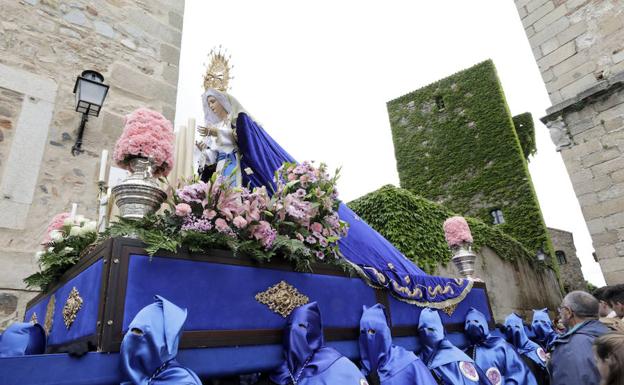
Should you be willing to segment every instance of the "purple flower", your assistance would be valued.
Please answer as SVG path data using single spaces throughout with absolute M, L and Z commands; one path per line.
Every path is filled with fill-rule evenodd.
M 322 237 L 320 238 L 319 239 L 319 243 L 322 247 L 326 247 L 328 246 L 328 242 L 326 238 Z
M 301 199 L 305 197 L 306 195 L 306 190 L 302 189 L 298 189 L 295 193 L 296 197 L 297 197 Z
M 306 242 L 309 244 L 314 244 L 318 241 L 315 240 L 317 239 L 312 236 L 307 236 L 306 238 Z
M 323 252 L 321 251 L 317 251 L 316 253 L 316 257 L 321 260 L 323 260 L 325 256 Z
M 206 232 L 212 230 L 213 226 L 211 222 L 204 218 L 198 218 L 191 215 L 184 218 L 184 221 L 181 230 L 186 231 L 193 231 Z
M 260 241 L 263 246 L 267 249 L 271 247 L 277 235 L 277 231 L 273 229 L 269 223 L 265 221 L 260 221 L 258 225 L 253 226 L 251 234 L 256 239 Z

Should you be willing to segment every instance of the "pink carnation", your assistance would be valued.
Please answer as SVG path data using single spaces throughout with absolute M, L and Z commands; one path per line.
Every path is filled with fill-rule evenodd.
M 217 218 L 215 222 L 215 227 L 217 230 L 218 231 L 222 233 L 232 233 L 232 231 L 225 220 L 221 218 Z
M 310 226 L 310 230 L 313 232 L 317 233 L 321 233 L 323 229 L 323 227 L 320 223 L 316 222 L 315 222 Z
M 65 219 L 70 218 L 70 213 L 64 212 L 65 213 L 60 213 L 53 217 L 46 230 L 46 232 L 42 243 L 46 244 L 46 243 L 50 242 L 50 233 L 55 230 L 59 230 L 63 228 Z
M 447 242 L 450 247 L 458 246 L 464 243 L 472 243 L 473 239 L 468 224 L 464 218 L 460 216 L 456 216 L 447 219 L 444 223 L 443 228 L 444 226 L 445 237 Z
M 161 114 L 155 111 L 145 108 L 139 108 L 127 116 L 123 132 L 116 144 L 113 157 L 119 167 L 129 169 L 129 160 L 136 157 L 144 157 L 153 159 L 154 168 L 153 171 L 155 177 L 163 176 L 167 176 L 173 167 L 174 163 L 174 136 L 172 124 Z
M 188 216 L 192 211 L 190 205 L 186 203 L 180 203 L 175 206 L 176 211 L 175 212 L 176 215 L 182 217 Z
M 203 216 L 210 220 L 214 218 L 216 215 L 217 214 L 215 210 L 206 210 L 203 212 Z
M 237 216 L 233 219 L 233 223 L 237 228 L 241 229 L 247 226 L 247 221 L 241 216 Z

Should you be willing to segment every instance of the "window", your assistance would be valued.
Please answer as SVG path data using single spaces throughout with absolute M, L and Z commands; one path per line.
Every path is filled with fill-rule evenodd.
M 495 209 L 490 211 L 490 215 L 492 216 L 493 220 L 492 224 L 503 224 L 505 221 L 503 215 L 502 210 L 498 209 Z
M 440 112 L 445 110 L 445 105 L 444 100 L 442 96 L 436 96 L 435 99 L 436 106 L 439 112 Z
M 567 263 L 567 259 L 564 251 L 560 250 L 555 251 L 555 252 L 559 265 L 565 264 Z

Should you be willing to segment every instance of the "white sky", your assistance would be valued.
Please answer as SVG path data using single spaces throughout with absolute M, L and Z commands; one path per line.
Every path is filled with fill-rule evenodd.
M 202 113 L 200 97 L 206 56 L 212 47 L 223 45 L 232 56 L 234 79 L 230 82 L 231 92 L 278 143 L 297 159 L 323 161 L 333 168 L 342 166 L 339 190 L 344 201 L 349 201 L 387 184 L 399 185 L 390 128 L 385 102 L 489 58 L 494 59 L 512 115 L 531 111 L 535 119 L 538 153 L 530 162 L 530 170 L 547 226 L 572 231 L 586 279 L 599 287 L 605 284 L 599 265 L 593 261 L 591 240 L 562 160 L 551 141 L 546 127 L 538 120 L 551 105 L 529 44 L 512 0 L 425 0 L 415 1 L 383 0 L 252 1 L 231 0 L 223 1 L 186 0 L 175 127 L 185 124 L 191 116 L 201 121 Z

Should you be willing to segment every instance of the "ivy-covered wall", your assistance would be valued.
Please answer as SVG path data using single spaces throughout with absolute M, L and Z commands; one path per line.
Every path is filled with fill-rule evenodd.
M 452 257 L 444 237 L 443 224 L 447 218 L 456 215 L 449 209 L 421 197 L 405 189 L 388 185 L 357 199 L 348 204 L 358 215 L 393 244 L 407 257 L 428 273 L 433 273 L 438 264 L 446 264 Z M 535 254 L 528 250 L 519 242 L 496 227 L 485 224 L 479 219 L 467 217 L 474 241 L 474 249 L 478 251 L 482 246 L 487 246 L 494 250 L 501 258 L 508 260 L 525 259 L 535 266 Z
M 526 160 L 529 161 L 529 156 L 534 155 L 537 151 L 535 139 L 535 134 L 533 118 L 531 113 L 527 112 L 513 117 L 513 121 L 515 130 L 517 135 L 520 142 L 521 147 Z
M 492 210 L 501 209 L 505 222 L 495 226 L 519 241 L 534 255 L 541 247 L 547 254 L 554 255 L 521 146 L 493 62 L 489 60 L 479 64 L 389 102 L 387 106 L 389 114 L 401 186 L 463 215 L 479 218 L 486 223 L 493 223 Z

